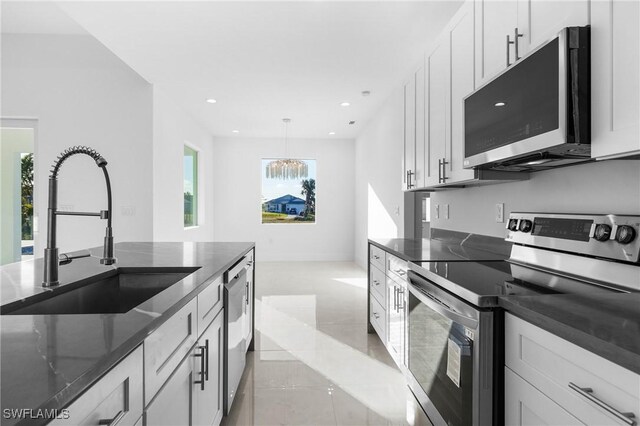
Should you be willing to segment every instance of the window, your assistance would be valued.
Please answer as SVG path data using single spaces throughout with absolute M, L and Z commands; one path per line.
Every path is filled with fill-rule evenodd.
M 184 193 L 184 227 L 192 227 L 198 225 L 198 219 L 197 215 L 198 211 L 198 152 L 194 149 L 185 145 L 184 148 L 183 167 Z
M 261 211 L 263 224 L 272 223 L 290 224 L 315 223 L 316 213 L 316 160 L 286 159 L 262 159 L 262 192 Z

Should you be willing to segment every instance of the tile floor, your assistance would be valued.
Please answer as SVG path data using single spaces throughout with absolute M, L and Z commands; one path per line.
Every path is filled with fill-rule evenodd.
M 247 365 L 230 415 L 222 420 L 224 425 L 430 425 L 408 388 L 403 377 L 377 336 L 366 332 L 366 272 L 353 263 L 339 262 L 271 262 L 256 264 L 256 322 L 255 351 L 248 354 Z

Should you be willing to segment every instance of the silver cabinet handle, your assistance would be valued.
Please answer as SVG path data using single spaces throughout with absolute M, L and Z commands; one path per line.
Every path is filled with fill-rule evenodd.
M 393 288 L 394 292 L 394 302 L 393 309 L 396 310 L 397 310 L 397 287 L 394 286 Z
M 439 163 L 439 183 L 445 183 L 448 178 L 447 176 L 446 178 L 446 164 L 450 163 L 446 161 L 446 158 L 438 159 Z
M 415 186 L 412 182 L 412 177 L 415 173 L 410 170 L 407 170 L 407 189 L 411 189 Z
M 405 290 L 401 288 L 399 288 L 397 289 L 398 297 L 398 302 L 397 311 L 399 314 L 400 310 L 403 310 L 404 308 L 404 298 L 401 298 L 401 294 L 403 297 Z
M 121 410 L 111 419 L 101 419 L 98 421 L 98 425 L 102 425 L 113 426 L 117 425 L 122 419 L 125 416 L 126 412 Z
M 569 381 L 569 388 L 577 393 L 581 396 L 600 408 L 607 412 L 611 414 L 623 422 L 630 426 L 636 425 L 635 414 L 631 412 L 622 412 L 612 407 L 603 401 L 596 397 L 593 393 L 593 389 L 586 387 L 580 387 Z
M 199 357 L 200 359 L 200 370 L 199 374 L 200 376 L 200 380 L 197 380 L 193 383 L 197 384 L 200 384 L 200 389 L 204 391 L 205 387 L 205 373 L 206 369 L 205 365 L 206 361 L 206 347 L 204 346 L 199 346 L 196 348 L 202 351 L 198 354 L 194 354 L 195 357 Z
M 506 66 L 508 67 L 511 65 L 510 60 L 510 45 L 515 43 L 512 40 L 511 42 L 509 34 L 506 37 Z
M 380 285 L 380 282 L 379 281 L 374 279 L 373 281 L 376 286 Z
M 518 39 L 524 35 L 518 32 L 518 28 L 516 26 L 514 33 L 514 42 L 513 42 L 515 45 L 515 59 L 516 61 L 520 59 L 522 58 L 519 55 L 519 46 Z
M 205 342 L 205 380 L 208 381 L 209 379 L 209 374 L 208 376 L 209 370 L 209 339 L 206 339 Z

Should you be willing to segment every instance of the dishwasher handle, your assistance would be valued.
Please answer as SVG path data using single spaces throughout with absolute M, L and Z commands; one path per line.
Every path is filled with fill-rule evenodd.
M 245 274 L 248 270 L 247 262 L 248 258 L 247 256 L 243 256 L 239 261 L 234 264 L 231 268 L 224 273 L 224 284 L 228 284 L 235 279 L 239 278 L 242 273 L 245 272 Z

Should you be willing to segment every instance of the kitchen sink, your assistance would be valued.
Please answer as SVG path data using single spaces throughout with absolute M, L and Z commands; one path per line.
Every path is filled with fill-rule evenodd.
M 182 267 L 176 268 L 156 267 L 158 268 L 122 268 L 77 282 L 65 285 L 48 292 L 0 307 L 0 315 L 40 315 L 63 314 L 111 314 L 127 312 L 196 271 L 197 267 L 186 268 Z

